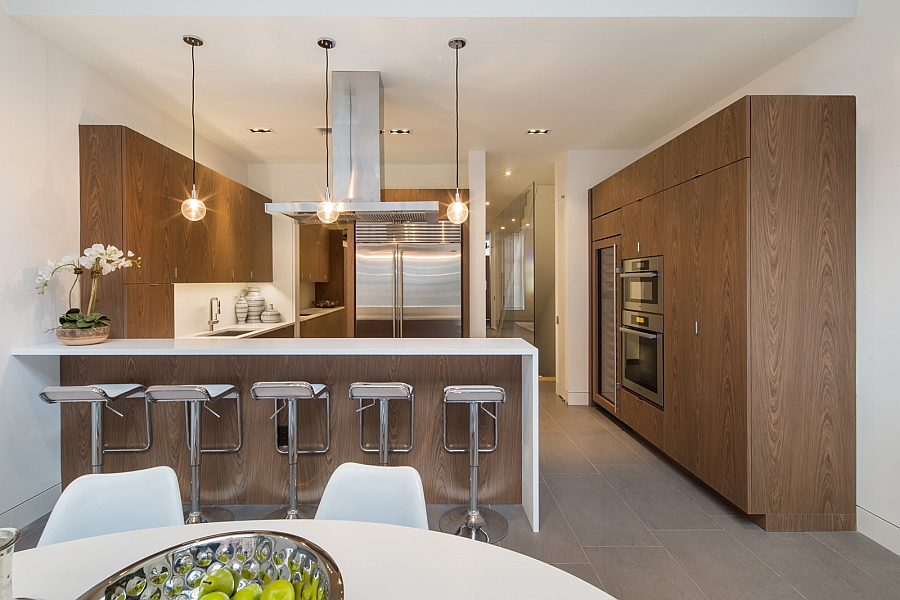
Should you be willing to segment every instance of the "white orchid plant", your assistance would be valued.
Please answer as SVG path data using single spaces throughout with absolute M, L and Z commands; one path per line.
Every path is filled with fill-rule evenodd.
M 59 271 L 70 271 L 76 276 L 68 293 L 69 310 L 59 318 L 60 327 L 66 329 L 74 329 L 97 328 L 109 325 L 109 319 L 104 315 L 95 312 L 98 290 L 99 278 L 116 270 L 135 266 L 140 267 L 140 257 L 135 257 L 131 251 L 124 252 L 110 245 L 95 244 L 84 250 L 84 255 L 78 256 L 75 252 L 65 255 L 58 263 L 48 259 L 47 265 L 39 269 L 39 274 L 35 281 L 39 295 L 44 293 L 52 277 Z M 89 271 L 91 278 L 91 292 L 87 313 L 82 313 L 80 309 L 72 306 L 72 292 L 81 275 Z

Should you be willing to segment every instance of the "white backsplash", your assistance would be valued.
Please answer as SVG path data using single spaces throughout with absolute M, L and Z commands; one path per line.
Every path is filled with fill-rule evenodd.
M 196 284 L 175 284 L 175 338 L 182 336 L 208 330 L 209 303 L 210 297 L 217 297 L 221 304 L 221 313 L 218 317 L 219 323 L 214 327 L 218 329 L 237 324 L 237 320 L 234 308 L 240 291 L 251 285 L 257 285 L 266 301 L 266 309 L 270 303 L 281 312 L 284 320 L 292 320 L 292 298 L 273 283 L 250 284 L 246 283 L 200 283 Z

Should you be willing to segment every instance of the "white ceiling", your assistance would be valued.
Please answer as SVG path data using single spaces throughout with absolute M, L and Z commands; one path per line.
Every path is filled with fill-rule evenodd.
M 180 39 L 186 32 L 203 37 L 206 45 L 196 50 L 198 133 L 248 163 L 323 163 L 323 140 L 313 128 L 324 123 L 324 51 L 315 44 L 318 37 L 329 36 L 338 42 L 331 54 L 332 70 L 379 70 L 385 85 L 385 128 L 411 128 L 411 136 L 385 136 L 385 162 L 392 164 L 445 164 L 454 162 L 453 54 L 446 40 L 462 35 L 469 43 L 460 53 L 461 161 L 469 150 L 487 150 L 488 190 L 492 213 L 507 204 L 531 181 L 553 182 L 553 162 L 568 149 L 643 148 L 855 15 L 855 2 L 842 0 L 680 2 L 643 0 L 634 6 L 711 4 L 726 14 L 737 14 L 735 5 L 768 7 L 766 14 L 798 14 L 791 17 L 480 17 L 212 16 L 208 13 L 245 14 L 249 6 L 260 14 L 282 15 L 286 6 L 309 8 L 313 3 L 256 2 L 155 2 L 152 10 L 139 10 L 146 2 L 6 0 L 10 14 L 181 122 L 190 125 L 190 50 Z M 620 6 L 621 2 L 583 2 L 566 0 L 556 3 L 525 1 L 524 13 L 551 4 L 563 12 Z M 331 4 L 332 11 L 351 10 L 360 1 L 344 0 Z M 275 135 L 251 135 L 247 127 L 275 128 Z M 548 136 L 525 136 L 526 128 L 551 128 Z M 381 9 L 388 13 L 403 0 L 386 0 Z M 421 13 L 441 5 L 423 2 Z M 123 9 L 135 14 L 109 14 Z

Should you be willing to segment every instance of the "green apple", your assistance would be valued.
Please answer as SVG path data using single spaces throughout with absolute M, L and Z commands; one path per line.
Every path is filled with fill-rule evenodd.
M 234 593 L 235 585 L 235 579 L 231 572 L 225 568 L 221 568 L 205 575 L 202 580 L 199 593 L 198 598 L 202 598 L 213 592 L 222 592 L 226 597 L 230 597 Z
M 211 592 L 199 597 L 203 600 L 229 600 L 229 598 L 226 594 L 222 592 L 217 591 L 215 592 Z
M 238 590 L 232 598 L 232 600 L 259 600 L 263 590 L 259 584 L 251 583 Z
M 268 584 L 263 590 L 259 600 L 295 600 L 295 593 L 294 588 L 289 581 L 282 579 L 277 579 Z

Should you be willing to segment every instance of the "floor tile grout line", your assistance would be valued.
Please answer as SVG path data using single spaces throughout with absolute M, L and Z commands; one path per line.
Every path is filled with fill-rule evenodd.
M 851 559 L 811 533 L 830 533 L 828 532 L 807 532 L 810 538 L 821 544 L 841 558 L 864 573 L 869 577 L 881 585 L 885 585 L 880 578 L 875 576 L 867 570 L 850 560 Z M 858 533 L 857 531 L 852 533 Z
M 548 483 L 545 483 L 546 487 L 556 506 L 562 516 L 574 539 L 575 539 L 579 546 L 585 559 L 591 564 L 589 559 L 578 537 L 575 533 L 562 507 L 555 497 Z M 595 574 L 602 585 L 602 580 L 600 580 L 599 576 L 595 571 Z M 593 570 L 593 565 L 590 566 Z
M 732 515 L 710 515 L 696 502 L 684 492 L 659 469 L 655 467 L 644 457 L 640 457 L 645 464 L 655 471 L 673 487 L 702 512 L 706 516 L 711 519 L 715 516 L 734 516 Z M 706 490 L 703 490 L 704 492 L 713 493 Z M 661 457 L 660 460 L 664 460 Z
M 726 529 L 724 531 L 755 557 L 764 567 L 768 569 L 799 595 L 806 600 L 810 600 L 805 595 L 773 568 L 755 552 L 750 547 L 745 544 L 735 535 Z

